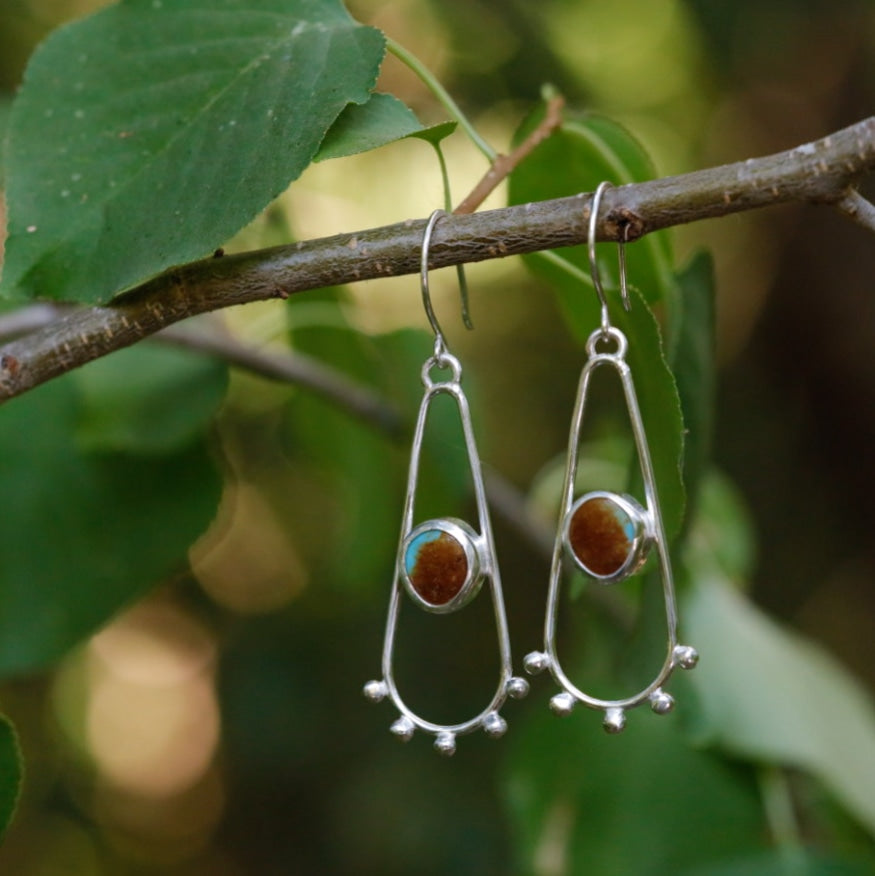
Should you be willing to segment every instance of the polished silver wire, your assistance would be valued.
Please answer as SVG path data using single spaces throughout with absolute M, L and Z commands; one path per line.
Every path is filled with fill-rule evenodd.
M 438 358 L 447 351 L 444 335 L 438 321 L 432 304 L 429 287 L 429 250 L 434 228 L 437 223 L 446 213 L 442 209 L 437 209 L 431 214 L 424 230 L 421 249 L 420 270 L 420 281 L 422 302 L 435 339 L 435 357 Z
M 428 250 L 434 226 L 445 212 L 437 210 L 430 217 L 423 236 L 421 262 L 421 289 L 424 308 L 435 337 L 435 353 L 423 364 L 421 376 L 425 391 L 420 406 L 413 438 L 400 535 L 382 653 L 382 679 L 368 682 L 363 692 L 370 701 L 379 702 L 388 696 L 400 714 L 389 729 L 400 739 L 407 742 L 417 729 L 435 736 L 435 748 L 445 756 L 455 752 L 456 737 L 482 728 L 490 736 L 497 737 L 504 734 L 508 725 L 499 712 L 508 697 L 519 698 L 528 693 L 528 681 L 513 676 L 510 642 L 502 589 L 480 461 L 476 446 L 468 401 L 461 386 L 462 369 L 458 359 L 449 352 L 431 303 L 428 282 Z M 451 724 L 433 722 L 415 713 L 404 701 L 396 684 L 394 668 L 394 649 L 404 587 L 404 549 L 407 539 L 414 527 L 416 495 L 422 447 L 430 404 L 440 393 L 452 396 L 458 409 L 474 488 L 479 528 L 479 533 L 462 521 L 446 518 L 423 522 L 416 529 L 432 524 L 436 529 L 460 531 L 458 524 L 473 534 L 469 547 L 476 553 L 480 575 L 488 587 L 492 599 L 500 662 L 499 679 L 494 695 L 483 711 L 468 720 Z M 450 370 L 445 379 L 433 379 L 432 371 Z M 413 599 L 419 606 L 428 609 L 420 599 Z
M 597 188 L 592 198 L 589 217 L 587 244 L 591 278 L 601 304 L 601 330 L 603 335 L 607 335 L 611 326 L 607 299 L 602 284 L 596 256 L 596 241 L 599 210 L 603 193 L 605 189 L 612 185 L 607 181 L 603 181 Z M 619 242 L 618 250 L 621 300 L 626 311 L 630 311 L 630 303 L 626 275 L 625 247 L 623 242 Z
M 428 254 L 434 227 L 440 219 L 447 215 L 444 210 L 438 209 L 431 214 L 424 231 L 420 270 L 423 303 L 431 326 L 436 338 L 436 351 L 439 343 L 445 349 L 444 337 L 437 320 L 431 301 L 428 284 Z M 460 264 L 456 266 L 460 295 L 461 315 L 464 326 L 469 330 L 474 329 L 469 310 L 469 303 L 468 288 L 464 265 Z
M 568 715 L 577 703 L 605 712 L 604 728 L 614 734 L 624 728 L 626 711 L 647 702 L 658 715 L 671 711 L 675 700 L 661 688 L 677 666 L 688 669 L 696 665 L 698 656 L 694 648 L 678 644 L 676 602 L 668 543 L 665 532 L 649 448 L 631 373 L 626 357 L 628 341 L 624 333 L 610 323 L 607 300 L 600 280 L 595 251 L 595 234 L 600 200 L 607 183 L 601 183 L 593 197 L 589 223 L 589 256 L 592 279 L 602 307 L 600 327 L 591 333 L 586 345 L 587 360 L 582 370 L 571 423 L 561 508 L 551 567 L 544 631 L 544 651 L 529 653 L 525 659 L 525 669 L 532 674 L 548 669 L 563 692 L 551 698 L 550 707 L 558 715 Z M 609 700 L 589 695 L 572 682 L 562 667 L 557 651 L 556 641 L 559 599 L 567 549 L 564 536 L 573 504 L 581 434 L 592 373 L 604 366 L 614 369 L 620 378 L 644 484 L 645 504 L 643 511 L 650 544 L 655 546 L 662 581 L 667 637 L 667 652 L 662 666 L 651 682 L 637 693 L 625 698 Z M 622 244 L 620 244 L 620 289 L 627 302 L 628 292 Z M 599 351 L 598 344 L 613 341 L 613 350 Z

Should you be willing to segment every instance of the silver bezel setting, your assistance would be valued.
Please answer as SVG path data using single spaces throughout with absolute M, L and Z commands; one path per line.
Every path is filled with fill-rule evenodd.
M 565 549 L 577 567 L 589 577 L 605 584 L 616 583 L 629 577 L 639 570 L 646 560 L 650 546 L 653 542 L 653 527 L 648 513 L 633 497 L 608 491 L 592 491 L 585 494 L 575 501 L 565 516 L 562 531 L 562 541 Z M 570 528 L 575 514 L 585 503 L 597 499 L 604 499 L 617 507 L 632 521 L 635 531 L 625 562 L 614 572 L 609 574 L 599 574 L 585 565 L 575 552 L 570 540 Z
M 464 521 L 454 518 L 441 518 L 426 521 L 415 526 L 403 539 L 398 558 L 400 577 L 408 594 L 417 605 L 428 612 L 436 614 L 446 614 L 457 610 L 468 604 L 478 594 L 484 578 L 484 569 L 487 565 L 483 556 L 482 540 L 471 526 Z M 455 540 L 463 550 L 467 564 L 467 575 L 460 589 L 454 597 L 445 603 L 437 604 L 429 602 L 418 592 L 408 574 L 407 565 L 407 553 L 413 543 L 426 532 L 442 532 Z

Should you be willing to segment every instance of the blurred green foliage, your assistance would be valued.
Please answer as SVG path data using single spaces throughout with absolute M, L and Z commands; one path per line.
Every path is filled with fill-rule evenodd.
M 439 760 L 420 737 L 401 749 L 385 729 L 392 717 L 362 700 L 359 686 L 377 672 L 407 464 L 407 439 L 381 433 L 315 393 L 271 383 L 195 355 L 146 345 L 116 354 L 7 404 L 0 412 L 0 668 L 7 677 L 0 704 L 18 728 L 29 780 L 0 858 L 3 873 L 91 876 L 308 873 L 505 873 L 864 874 L 875 866 L 875 721 L 870 694 L 823 645 L 872 683 L 871 454 L 875 385 L 871 356 L 871 247 L 828 214 L 779 214 L 651 235 L 628 249 L 633 311 L 611 313 L 630 338 L 630 358 L 675 548 L 684 640 L 699 647 L 703 665 L 673 682 L 678 714 L 665 718 L 634 712 L 622 737 L 605 737 L 592 714 L 553 718 L 543 684 L 509 710 L 507 739 L 464 738 L 453 761 Z M 403 137 L 442 140 L 456 194 L 485 168 L 420 82 L 392 58 L 383 64 L 378 94 L 366 101 L 379 65 L 379 34 L 352 24 L 338 3 L 237 2 L 205 22 L 223 40 L 203 81 L 154 60 L 169 44 L 198 51 L 207 32 L 189 26 L 183 2 L 127 2 L 45 43 L 14 113 L 5 179 L 12 224 L 7 267 L 43 295 L 105 298 L 129 282 L 223 243 L 314 159 L 367 154 L 314 167 L 228 248 L 355 229 L 358 217 L 423 215 L 438 202 L 440 167 Z M 854 121 L 871 107 L 875 13 L 866 3 L 638 0 L 619 9 L 591 0 L 362 0 L 348 4 L 353 17 L 415 50 L 501 150 L 536 124 L 545 82 L 570 98 L 565 124 L 512 175 L 510 202 L 544 199 L 786 147 Z M 554 255 L 470 269 L 475 332 L 467 337 L 442 316 L 461 361 L 486 471 L 498 470 L 525 493 L 530 522 L 520 530 L 505 507 L 492 509 L 516 659 L 540 642 L 547 567 L 537 545 L 537 524 L 551 530 L 571 400 L 597 309 L 583 248 Z M 326 291 L 228 316 L 227 330 L 240 338 L 309 354 L 379 395 L 410 423 L 422 396 L 418 370 L 430 350 L 414 278 L 401 285 Z M 401 681 L 432 710 L 465 711 L 490 682 L 496 658 L 488 607 L 481 598 L 456 618 L 403 615 Z M 562 637 L 575 667 L 591 684 L 622 688 L 662 637 L 660 608 L 646 582 L 613 600 L 582 587 L 567 607 Z M 331 95 L 299 126 L 297 76 L 281 65 L 259 85 L 262 99 L 289 101 L 282 131 L 272 133 L 264 102 L 240 101 L 251 52 L 277 53 L 251 9 L 268 7 L 293 35 L 296 9 L 328 15 L 365 55 L 290 37 Z M 471 508 L 463 447 L 453 406 L 434 405 L 423 459 L 418 514 L 464 515 Z M 0 9 L 0 122 L 38 35 L 100 3 L 17 1 Z M 622 404 L 602 393 L 583 478 L 622 480 L 631 457 Z M 123 196 L 109 194 L 124 149 L 92 149 L 101 132 L 140 128 L 157 132 L 160 158 L 133 165 Z M 78 85 L 105 121 L 88 135 L 53 121 L 45 166 L 35 159 L 47 109 L 61 105 L 74 124 Z M 11 724 L 0 722 L 0 824 L 18 797 L 20 762 Z M 76 54 L 114 53 L 103 27 L 124 36 L 129 49 L 122 75 L 72 76 Z M 86 210 L 65 213 L 58 174 L 85 174 L 100 182 Z M 44 246 L 14 214 L 26 201 L 58 235 Z M 599 247 L 604 277 L 615 278 L 613 247 Z M 201 135 L 234 119 L 234 137 Z M 160 231 L 174 240 L 144 247 Z
M 113 366 L 111 361 L 93 363 L 82 371 L 36 389 L 14 405 L 5 406 L 0 415 L 0 454 L 5 461 L 0 474 L 0 491 L 15 513 L 8 516 L 0 533 L 0 575 L 4 584 L 0 606 L 0 672 L 7 676 L 38 669 L 53 661 L 176 568 L 181 568 L 187 548 L 211 520 L 218 497 L 218 477 L 202 435 L 205 411 L 193 408 L 202 428 L 180 441 L 179 432 L 180 403 L 171 386 L 157 404 L 142 365 L 150 357 L 136 354 L 139 369 L 132 378 L 116 372 L 137 404 L 119 405 L 116 385 L 92 378 L 93 373 Z M 216 378 L 223 385 L 222 374 L 197 362 L 201 376 L 192 382 L 184 366 L 174 372 L 188 393 L 215 397 Z M 167 427 L 158 442 L 147 437 L 159 422 Z M 169 387 L 165 375 L 158 369 L 152 371 L 162 388 Z M 76 382 L 89 387 L 89 393 L 77 391 Z M 100 442 L 93 436 L 100 423 Z M 168 446 L 170 434 L 178 439 Z
M 11 723 L 5 718 L 0 718 L 0 823 L 3 827 L 4 832 L 12 818 L 20 794 L 22 774 L 21 756 L 15 731 Z

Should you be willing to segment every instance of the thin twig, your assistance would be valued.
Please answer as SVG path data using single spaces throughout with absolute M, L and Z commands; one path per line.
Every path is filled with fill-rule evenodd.
M 562 124 L 562 109 L 565 102 L 563 96 L 555 95 L 547 101 L 544 119 L 509 155 L 497 155 L 490 168 L 474 188 L 456 208 L 453 212 L 457 214 L 469 214 L 474 212 L 496 188 L 528 155 Z
M 875 206 L 852 187 L 843 198 L 836 202 L 836 207 L 854 221 L 870 231 L 875 232 Z
M 233 305 L 287 296 L 307 290 L 387 276 L 418 273 L 422 234 L 426 220 L 411 220 L 394 225 L 242 254 L 202 260 L 167 271 L 105 305 L 78 310 L 37 332 L 9 343 L 0 350 L 0 401 L 6 400 L 89 361 L 133 343 L 187 317 Z M 634 240 L 649 232 L 676 225 L 782 203 L 847 204 L 848 191 L 866 173 L 875 170 L 875 120 L 874 116 L 820 140 L 781 153 L 678 176 L 622 186 L 606 191 L 597 230 L 598 240 Z M 447 215 L 436 228 L 430 251 L 432 267 L 436 268 L 585 243 L 590 195 L 580 195 L 464 215 Z
M 409 431 L 398 410 L 367 387 L 314 358 L 299 352 L 265 350 L 240 341 L 231 335 L 190 325 L 174 325 L 154 335 L 156 339 L 223 359 L 229 364 L 242 368 L 266 378 L 291 383 L 312 391 L 332 402 L 349 414 L 374 426 L 391 438 L 399 438 Z

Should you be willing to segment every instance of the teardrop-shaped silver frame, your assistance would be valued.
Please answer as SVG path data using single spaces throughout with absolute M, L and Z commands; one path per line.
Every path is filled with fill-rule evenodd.
M 468 402 L 460 384 L 461 367 L 457 359 L 437 344 L 435 354 L 423 365 L 422 378 L 425 389 L 414 433 L 401 530 L 387 620 L 382 657 L 382 680 L 369 681 L 364 688 L 365 696 L 374 703 L 389 697 L 401 715 L 389 728 L 401 741 L 408 741 L 417 729 L 435 736 L 435 747 L 442 755 L 453 755 L 457 737 L 482 728 L 490 737 L 501 737 L 507 729 L 507 723 L 499 712 L 508 697 L 519 698 L 527 694 L 529 686 L 525 678 L 513 677 L 509 636 L 500 577 L 479 458 L 474 438 Z M 492 597 L 501 666 L 497 688 L 489 704 L 477 715 L 466 721 L 450 724 L 432 722 L 418 715 L 405 703 L 398 690 L 394 674 L 394 648 L 402 595 L 406 593 L 421 608 L 436 613 L 444 613 L 462 608 L 483 586 L 487 587 Z M 450 517 L 433 520 L 414 526 L 415 499 L 421 452 L 429 406 L 440 393 L 450 395 L 455 401 L 459 412 L 477 505 L 479 532 L 462 521 Z M 409 587 L 405 573 L 405 547 L 411 534 L 426 527 L 448 531 L 476 553 L 475 567 L 461 592 L 445 605 L 431 605 Z M 431 371 L 450 369 L 451 379 L 435 382 L 431 376 Z
M 676 603 L 668 544 L 664 529 L 651 459 L 630 368 L 625 358 L 628 346 L 627 338 L 619 329 L 605 324 L 591 334 L 586 344 L 587 360 L 581 374 L 571 425 L 561 509 L 551 568 L 544 632 L 544 652 L 531 652 L 525 659 L 525 668 L 531 675 L 548 669 L 563 691 L 551 698 L 550 707 L 558 715 L 569 715 L 576 703 L 605 712 L 604 728 L 614 734 L 624 728 L 626 711 L 647 702 L 656 714 L 665 714 L 674 707 L 674 699 L 662 689 L 676 667 L 687 669 L 694 667 L 699 659 L 695 649 L 678 644 Z M 638 693 L 626 698 L 610 700 L 587 695 L 570 680 L 563 669 L 556 651 L 556 635 L 561 582 L 566 556 L 570 553 L 566 536 L 569 516 L 576 505 L 574 498 L 580 439 L 591 376 L 601 366 L 616 370 L 621 380 L 644 484 L 645 507 L 638 506 L 643 514 L 648 549 L 655 548 L 662 580 L 667 630 L 667 654 L 662 666 L 653 680 Z M 591 579 L 610 583 L 632 574 L 633 569 L 620 575 L 589 575 Z M 615 350 L 598 352 L 598 343 L 614 343 Z M 622 500 L 627 497 L 601 492 L 596 495 Z

